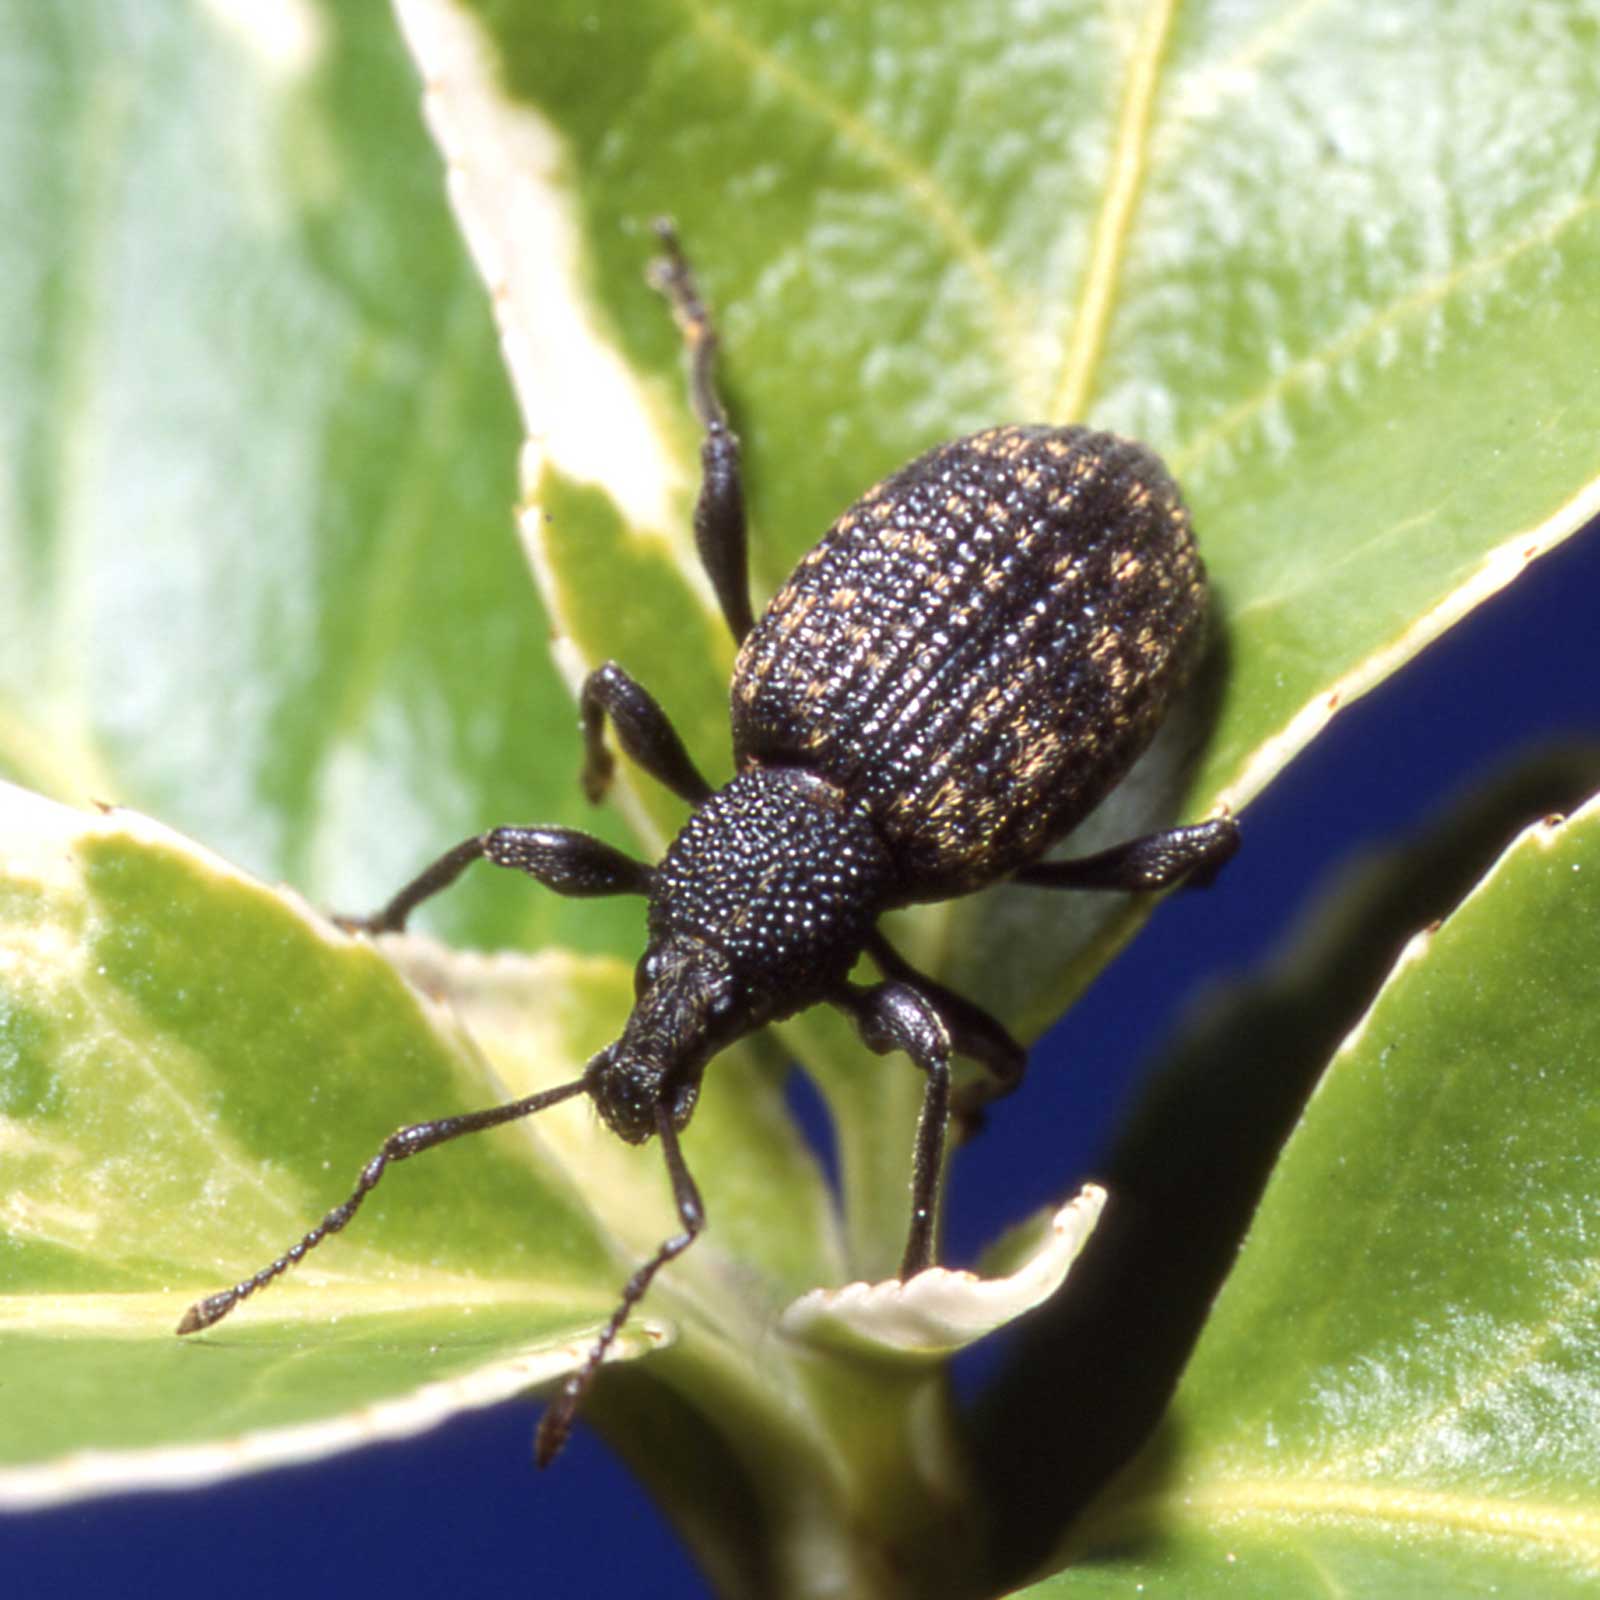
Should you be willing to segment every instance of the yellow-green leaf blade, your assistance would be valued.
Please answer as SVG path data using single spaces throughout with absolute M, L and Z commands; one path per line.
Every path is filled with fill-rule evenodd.
M 561 1166 L 528 1125 L 482 1135 L 387 1173 L 352 1228 L 206 1333 L 180 1342 L 173 1331 L 187 1304 L 264 1266 L 340 1200 L 393 1127 L 510 1098 L 455 1020 L 414 993 L 376 953 L 164 831 L 122 812 L 94 821 L 6 787 L 0 918 L 0 1359 L 10 1373 L 0 1454 L 32 1484 L 42 1461 L 69 1451 L 126 1452 L 119 1482 L 151 1481 L 171 1469 L 150 1451 L 207 1447 L 212 1468 L 232 1470 L 298 1449 L 270 1438 L 240 1445 L 235 1436 L 314 1426 L 325 1449 L 362 1434 L 361 1407 L 390 1406 L 389 1432 L 405 1417 L 444 1414 L 414 1392 L 449 1379 L 463 1404 L 570 1365 L 614 1297 L 618 1261 Z M 551 1082 L 576 1076 L 585 1055 L 581 1020 L 546 1022 Z

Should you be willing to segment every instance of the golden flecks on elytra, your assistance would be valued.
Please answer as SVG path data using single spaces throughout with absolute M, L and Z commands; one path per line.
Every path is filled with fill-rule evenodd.
M 939 893 L 999 876 L 1083 815 L 1135 753 L 1150 720 L 1144 709 L 1190 670 L 1204 590 L 1180 499 L 1144 449 L 1081 428 L 1005 427 L 940 447 L 879 484 L 841 517 L 756 631 L 767 635 L 769 692 L 752 703 L 741 737 L 756 739 L 768 760 L 789 749 L 809 766 L 830 772 Z M 795 589 L 815 596 L 803 629 L 786 619 L 800 604 Z

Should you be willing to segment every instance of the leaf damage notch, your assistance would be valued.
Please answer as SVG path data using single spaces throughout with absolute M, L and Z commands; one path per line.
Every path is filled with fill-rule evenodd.
M 974 1343 L 1046 1301 L 1059 1289 L 1097 1223 L 1107 1199 L 1106 1191 L 1091 1183 L 1050 1217 L 1042 1239 L 1012 1272 L 1003 1277 L 986 1278 L 969 1271 L 932 1268 L 904 1281 L 855 1282 L 836 1289 L 813 1289 L 795 1300 L 784 1312 L 778 1326 L 787 1338 L 823 1349 L 848 1353 L 940 1358 Z

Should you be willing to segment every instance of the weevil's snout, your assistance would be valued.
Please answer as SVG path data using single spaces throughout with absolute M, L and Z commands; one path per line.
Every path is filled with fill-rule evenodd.
M 621 1041 L 605 1050 L 591 1062 L 588 1074 L 588 1091 L 603 1120 L 614 1133 L 630 1144 L 642 1144 L 656 1132 L 655 1108 L 662 1096 L 662 1073 L 651 1063 L 631 1056 Z
M 708 1059 L 752 1026 L 743 989 L 720 953 L 696 939 L 677 937 L 651 944 L 636 971 L 636 1003 L 620 1040 L 596 1057 L 589 1070 L 589 1093 L 607 1126 L 628 1143 L 643 1143 L 657 1131 L 657 1107 L 666 1106 L 674 1126 L 681 1129 L 691 1116 Z

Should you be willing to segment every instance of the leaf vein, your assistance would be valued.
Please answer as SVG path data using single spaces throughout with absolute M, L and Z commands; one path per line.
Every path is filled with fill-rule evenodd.
M 1062 367 L 1048 415 L 1058 424 L 1084 416 L 1116 301 L 1128 242 L 1147 167 L 1156 93 L 1180 0 L 1151 0 L 1127 63 L 1126 79 L 1107 185 L 1093 235 L 1089 260 Z
M 1283 369 L 1254 393 L 1223 412 L 1217 420 L 1174 450 L 1168 458 L 1179 478 L 1193 476 L 1201 463 L 1229 438 L 1241 432 L 1260 413 L 1339 366 L 1391 329 L 1434 309 L 1472 281 L 1498 273 L 1531 250 L 1548 244 L 1600 206 L 1600 196 L 1576 197 L 1525 232 L 1388 302 L 1346 333 Z
M 989 310 L 999 352 L 1013 388 L 1020 394 L 1028 391 L 1027 340 L 1015 299 L 992 257 L 932 172 L 851 108 L 840 103 L 809 78 L 756 41 L 724 15 L 695 0 L 681 0 L 687 14 L 701 36 L 723 48 L 770 82 L 872 165 L 884 172 L 978 284 Z
M 1157 142 L 1161 160 L 1169 163 L 1192 135 L 1231 101 L 1250 95 L 1256 89 L 1263 64 L 1274 57 L 1284 54 L 1318 12 L 1327 9 L 1332 0 L 1303 0 L 1299 6 L 1266 22 L 1223 59 L 1197 65 L 1187 76 L 1164 108 L 1164 134 Z

